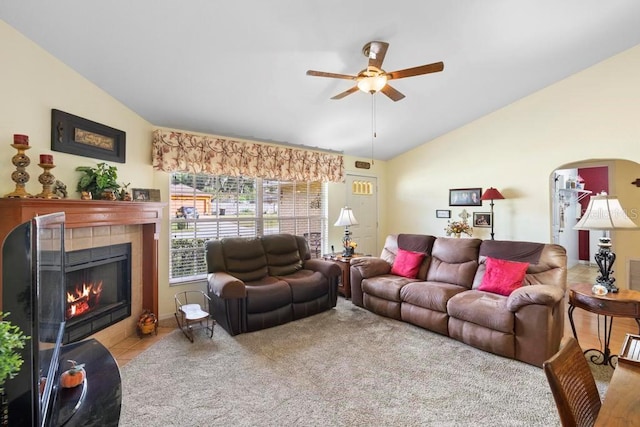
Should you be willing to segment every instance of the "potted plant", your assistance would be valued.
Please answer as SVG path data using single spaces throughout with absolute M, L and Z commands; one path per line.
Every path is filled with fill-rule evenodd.
M 99 163 L 95 167 L 81 166 L 76 168 L 76 171 L 85 173 L 80 179 L 77 185 L 77 191 L 81 193 L 90 193 L 92 199 L 112 199 L 119 194 L 118 190 L 120 186 L 117 181 L 117 168 L 104 163 Z
M 25 336 L 19 328 L 4 319 L 9 313 L 4 314 L 0 311 L 0 400 L 1 404 L 0 409 L 0 425 L 6 420 L 6 411 L 4 393 L 4 384 L 7 379 L 14 378 L 18 373 L 23 362 L 21 355 L 17 350 L 24 348 L 25 342 L 29 337 Z

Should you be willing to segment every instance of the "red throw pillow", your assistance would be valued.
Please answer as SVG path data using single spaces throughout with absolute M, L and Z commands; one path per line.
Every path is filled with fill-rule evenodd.
M 523 282 L 529 263 L 523 262 L 517 262 L 487 257 L 486 260 L 486 270 L 478 290 L 496 293 L 501 295 L 508 296 L 516 289 L 522 286 Z
M 425 255 L 424 253 L 415 252 L 399 249 L 391 269 L 391 274 L 393 274 L 409 278 L 416 278 Z

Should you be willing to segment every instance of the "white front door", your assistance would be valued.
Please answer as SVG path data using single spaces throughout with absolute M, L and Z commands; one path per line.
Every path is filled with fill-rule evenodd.
M 347 196 L 346 205 L 352 208 L 353 213 L 359 224 L 349 228 L 352 232 L 352 240 L 358 244 L 355 252 L 367 255 L 378 256 L 377 249 L 377 226 L 378 222 L 377 203 L 377 180 L 375 177 L 352 175 L 346 175 Z

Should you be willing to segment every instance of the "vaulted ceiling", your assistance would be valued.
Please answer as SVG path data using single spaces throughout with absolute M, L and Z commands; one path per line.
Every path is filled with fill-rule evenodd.
M 330 98 L 354 85 L 352 81 L 306 76 L 307 69 L 354 75 L 367 66 L 367 59 L 361 52 L 364 44 L 375 39 L 390 43 L 383 66 L 387 72 L 442 61 L 445 71 L 390 82 L 407 97 L 395 103 L 382 94 L 375 95 L 376 138 L 373 142 L 373 158 L 385 160 L 416 147 L 640 43 L 640 2 L 636 0 L 417 0 L 391 2 L 379 0 L 267 0 L 222 1 L 214 0 L 120 0 L 98 1 L 76 0 L 1 0 L 0 18 L 154 125 L 253 140 L 314 147 L 366 158 L 372 156 L 372 96 L 359 91 L 338 101 Z

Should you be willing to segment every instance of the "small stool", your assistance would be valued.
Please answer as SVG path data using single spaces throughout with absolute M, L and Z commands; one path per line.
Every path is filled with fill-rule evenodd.
M 192 324 L 198 323 L 202 327 L 209 331 L 209 337 L 212 339 L 215 321 L 207 310 L 209 306 L 210 297 L 201 291 L 184 291 L 174 295 L 176 308 L 175 317 L 178 325 L 188 339 L 193 343 L 194 337 Z

